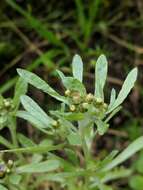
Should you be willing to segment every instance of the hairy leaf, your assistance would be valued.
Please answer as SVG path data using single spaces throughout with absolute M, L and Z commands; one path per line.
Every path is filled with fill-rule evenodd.
M 114 103 L 110 108 L 108 112 L 108 113 L 110 112 L 120 105 L 125 99 L 133 87 L 135 82 L 137 78 L 137 72 L 138 72 L 137 68 L 134 68 L 128 75 L 124 82 L 122 87 L 118 95 L 116 101 L 115 99 Z
M 19 105 L 20 101 L 20 96 L 26 94 L 27 90 L 27 83 L 25 82 L 26 81 L 21 78 L 19 78 L 16 84 L 15 89 L 14 95 L 13 102 L 16 108 L 17 109 Z
M 107 60 L 105 56 L 103 55 L 101 55 L 97 60 L 95 68 L 95 96 L 100 98 L 104 99 L 104 95 L 103 91 L 107 76 Z
M 25 147 L 28 147 L 35 146 L 35 144 L 32 140 L 20 133 L 17 135 L 17 136 L 20 143 L 22 145 Z
M 18 74 L 28 83 L 39 89 L 48 94 L 56 99 L 65 103 L 68 104 L 68 103 L 65 97 L 60 95 L 43 80 L 40 77 L 33 73 L 29 71 L 27 71 L 23 69 L 17 69 Z
M 83 76 L 83 64 L 82 60 L 80 56 L 76 54 L 73 58 L 72 65 L 72 70 L 74 78 L 78 79 L 81 83 L 82 82 Z
M 114 103 L 116 98 L 116 92 L 114 88 L 113 87 L 111 91 L 110 102 L 108 108 L 109 110 L 110 108 Z
M 34 100 L 33 100 L 28 96 L 25 95 L 21 96 L 21 102 L 23 106 L 26 110 L 26 111 L 30 113 L 30 115 L 32 115 L 42 123 L 44 123 L 42 124 L 46 126 L 43 128 L 49 128 L 51 123 L 53 122 L 53 119 L 46 114 L 39 106 Z
M 18 111 L 16 114 L 17 117 L 22 118 L 28 121 L 33 125 L 40 130 L 44 132 L 45 130 L 44 129 L 48 127 L 46 126 L 45 125 L 41 120 L 38 120 L 40 119 L 30 114 L 29 112 L 25 111 Z
M 143 136 L 141 137 L 140 137 L 133 142 L 122 152 L 112 161 L 107 165 L 106 166 L 103 170 L 106 171 L 110 170 L 123 162 L 129 158 L 138 151 L 142 149 L 143 147 Z
M 65 77 L 63 73 L 61 71 L 57 70 L 58 73 L 61 79 L 63 84 L 66 88 L 66 89 L 70 89 L 71 90 L 80 92 L 81 95 L 85 95 L 86 94 L 86 90 L 84 86 L 78 79 L 71 77 Z
M 61 144 L 57 145 L 42 145 L 44 146 L 40 145 L 29 147 L 23 148 L 19 148 L 8 150 L 1 150 L 0 153 L 12 152 L 15 153 L 42 153 L 46 152 L 45 153 L 50 151 L 57 150 L 63 148 L 64 144 Z
M 44 161 L 39 163 L 32 163 L 22 166 L 18 167 L 17 170 L 18 173 L 37 173 L 46 172 L 53 171 L 59 168 L 60 166 L 60 162 L 57 160 L 46 160 L 48 161 Z

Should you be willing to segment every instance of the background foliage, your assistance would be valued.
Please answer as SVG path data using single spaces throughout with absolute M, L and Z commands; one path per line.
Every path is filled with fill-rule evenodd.
M 105 89 L 108 95 L 108 89 L 111 89 L 110 84 L 120 89 L 124 78 L 131 68 L 138 65 L 139 71 L 138 81 L 136 87 L 130 95 L 127 102 L 124 105 L 124 110 L 111 121 L 112 128 L 110 128 L 108 134 L 104 136 L 102 142 L 98 139 L 94 146 L 96 156 L 103 147 L 103 151 L 99 154 L 105 154 L 105 152 L 114 148 L 122 149 L 130 142 L 135 139 L 143 133 L 142 124 L 143 124 L 142 113 L 142 100 L 143 92 L 142 88 L 143 40 L 143 4 L 141 0 L 133 1 L 134 0 L 120 1 L 98 0 L 75 0 L 69 1 L 43 0 L 39 1 L 31 0 L 19 0 L 15 1 L 9 0 L 1 0 L 0 5 L 0 92 L 6 97 L 12 96 L 17 74 L 16 73 L 16 68 L 21 67 L 35 72 L 48 82 L 52 86 L 56 88 L 60 91 L 63 91 L 62 85 L 59 85 L 59 80 L 55 69 L 59 69 L 68 75 L 71 71 L 71 59 L 75 53 L 80 54 L 84 61 L 84 65 L 85 69 L 84 76 L 86 76 L 86 86 L 89 92 L 93 92 L 94 71 L 95 61 L 101 53 L 106 54 L 109 61 L 108 87 Z M 134 189 L 140 189 L 141 185 L 136 185 L 136 181 L 139 181 L 138 184 L 142 183 L 142 171 L 139 167 L 143 164 L 142 153 L 137 157 L 132 158 L 130 163 L 134 163 L 137 160 L 135 164 L 131 164 L 137 174 L 128 180 L 130 185 Z M 31 87 L 29 94 L 33 96 L 45 110 L 52 107 L 57 107 L 56 102 L 51 98 L 38 91 Z M 26 123 L 19 121 L 20 127 L 17 129 L 30 137 L 34 137 L 38 140 L 32 127 L 25 127 Z M 127 180 L 120 182 L 123 187 L 127 188 L 128 184 Z M 4 128 L 1 132 L 2 135 L 9 136 L 8 132 Z

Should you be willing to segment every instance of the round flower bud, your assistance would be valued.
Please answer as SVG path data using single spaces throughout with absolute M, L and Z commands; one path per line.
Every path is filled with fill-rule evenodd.
M 55 127 L 58 127 L 58 121 L 54 120 L 52 124 L 54 128 Z
M 79 104 L 81 100 L 81 99 L 80 95 L 76 95 L 72 97 L 73 101 L 75 104 Z
M 104 110 L 105 109 L 109 108 L 108 107 L 108 106 L 105 102 L 103 105 Z
M 70 96 L 71 92 L 68 88 L 65 92 L 66 97 L 67 96 Z
M 6 107 L 10 107 L 11 104 L 9 100 L 5 99 L 4 100 L 4 106 Z
M 83 105 L 82 106 L 84 109 L 88 109 L 89 105 L 89 104 L 85 102 L 81 104 Z
M 7 166 L 10 170 L 12 168 L 14 164 L 13 160 L 8 160 Z
M 6 173 L 10 173 L 11 171 L 8 167 L 6 170 Z
M 94 95 L 90 93 L 88 94 L 87 95 L 85 98 L 86 101 L 89 102 L 93 101 L 94 99 Z
M 103 102 L 103 100 L 101 98 L 97 98 L 95 99 L 97 104 L 102 104 Z
M 76 109 L 75 105 L 70 105 L 70 109 L 73 113 Z

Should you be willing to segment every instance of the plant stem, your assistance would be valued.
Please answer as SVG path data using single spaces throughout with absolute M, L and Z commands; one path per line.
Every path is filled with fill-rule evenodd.
M 9 122 L 10 122 L 9 128 L 11 135 L 12 141 L 15 148 L 18 147 L 17 137 L 16 132 L 16 122 L 15 118 L 13 118 L 11 117 Z

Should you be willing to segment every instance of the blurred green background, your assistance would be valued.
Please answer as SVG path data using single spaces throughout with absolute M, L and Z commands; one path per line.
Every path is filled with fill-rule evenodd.
M 106 144 L 105 150 L 107 151 L 115 147 L 121 149 L 134 139 L 143 134 L 143 97 L 143 81 L 142 77 L 143 57 L 143 0 L 118 0 L 114 1 L 108 0 L 70 0 L 65 1 L 49 0 L 1 0 L 0 3 L 0 93 L 7 97 L 12 95 L 15 82 L 17 78 L 16 68 L 21 67 L 35 72 L 49 83 L 60 91 L 63 91 L 62 85 L 56 85 L 60 82 L 54 69 L 58 68 L 66 74 L 71 73 L 71 62 L 74 54 L 78 53 L 83 59 L 85 71 L 84 72 L 85 83 L 89 92 L 94 92 L 92 88 L 94 80 L 94 67 L 98 56 L 103 53 L 107 56 L 109 63 L 109 67 L 108 84 L 106 88 L 107 100 L 108 103 L 108 89 L 111 90 L 111 86 L 120 89 L 123 80 L 131 68 L 137 66 L 139 69 L 138 81 L 135 88 L 124 105 L 123 111 L 114 118 L 112 122 L 112 126 L 107 136 L 103 137 Z M 131 189 L 139 190 L 143 190 L 143 152 L 132 160 L 131 165 L 137 174 L 129 179 L 129 185 Z M 33 88 L 29 93 L 37 99 L 42 106 L 47 105 L 47 107 L 56 106 L 55 102 L 51 99 Z M 124 189 L 128 189 L 127 181 L 122 181 Z

